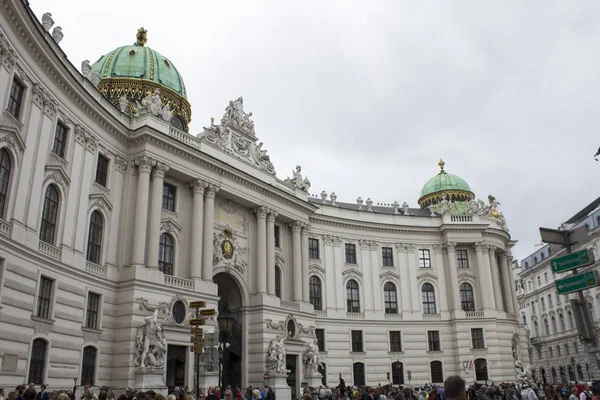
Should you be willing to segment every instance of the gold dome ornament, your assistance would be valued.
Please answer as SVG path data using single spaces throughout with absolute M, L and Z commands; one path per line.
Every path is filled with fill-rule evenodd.
M 147 42 L 147 35 L 148 31 L 143 27 L 140 27 L 137 32 L 136 35 L 136 39 L 137 39 L 134 45 L 137 46 L 143 47 Z
M 440 166 L 441 172 L 444 172 L 444 169 L 445 163 L 441 157 L 438 163 L 439 168 Z

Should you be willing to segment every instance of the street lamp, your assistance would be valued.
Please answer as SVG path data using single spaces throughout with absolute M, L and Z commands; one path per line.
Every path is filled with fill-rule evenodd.
M 219 388 L 221 388 L 221 384 L 224 379 L 222 378 L 223 370 L 223 353 L 225 349 L 229 347 L 229 343 L 226 342 L 229 337 L 234 323 L 234 318 L 227 315 L 221 315 L 218 317 L 219 333 L 219 343 L 218 347 L 219 357 Z

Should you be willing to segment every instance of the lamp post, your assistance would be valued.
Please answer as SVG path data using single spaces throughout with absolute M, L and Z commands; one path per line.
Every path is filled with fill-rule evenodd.
M 223 372 L 223 354 L 225 349 L 229 347 L 229 343 L 227 343 L 227 339 L 228 339 L 232 329 L 234 321 L 234 318 L 228 315 L 219 315 L 218 319 L 219 331 L 219 343 L 218 347 L 219 357 L 219 387 L 221 391 L 221 385 L 224 380 L 222 376 Z

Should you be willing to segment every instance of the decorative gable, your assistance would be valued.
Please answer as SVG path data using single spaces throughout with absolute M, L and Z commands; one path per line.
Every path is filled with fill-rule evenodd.
M 417 279 L 420 280 L 426 279 L 429 280 L 437 281 L 437 276 L 429 272 L 425 272 L 417 276 Z

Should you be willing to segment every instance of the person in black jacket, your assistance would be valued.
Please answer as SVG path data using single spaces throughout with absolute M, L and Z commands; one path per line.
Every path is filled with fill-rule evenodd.
M 33 400 L 35 399 L 37 394 L 35 389 L 35 385 L 34 383 L 30 383 L 28 388 L 25 391 L 23 395 L 24 400 Z

